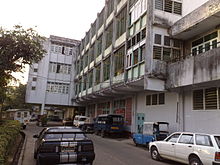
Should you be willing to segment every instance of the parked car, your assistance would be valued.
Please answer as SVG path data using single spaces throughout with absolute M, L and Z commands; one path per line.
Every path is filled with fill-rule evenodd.
M 156 160 L 160 160 L 162 158 L 170 159 L 179 162 L 186 164 L 193 165 L 220 165 L 220 135 L 216 135 L 197 133 L 180 132 L 176 132 L 167 137 L 165 140 L 161 141 L 155 141 L 150 143 L 149 146 L 149 150 L 151 154 L 152 159 Z
M 121 135 L 124 131 L 124 117 L 120 115 L 110 114 L 106 114 L 102 115 L 99 115 L 96 119 L 94 123 L 94 128 L 95 134 L 99 134 L 103 137 L 105 137 L 105 135 L 114 134 Z
M 62 120 L 59 116 L 55 115 L 51 115 L 49 116 L 48 117 L 48 121 L 61 122 Z
M 136 145 L 142 144 L 140 145 L 147 145 L 148 147 L 149 142 L 160 140 L 162 140 L 166 138 L 168 136 L 169 132 L 169 123 L 167 122 L 144 122 L 143 127 L 143 132 L 141 133 L 137 133 L 133 134 L 133 140 Z
M 93 161 L 94 161 L 95 157 L 93 142 L 87 138 L 87 137 L 79 128 L 71 127 L 52 127 L 50 128 L 45 128 L 41 131 L 39 135 L 35 135 L 32 137 L 37 138 L 37 139 L 35 143 L 34 158 L 37 159 L 37 165 L 46 165 L 67 164 L 88 164 L 92 165 Z
M 73 120 L 70 118 L 65 118 L 67 119 L 63 119 L 63 121 L 62 121 L 64 126 L 73 126 Z
M 89 118 L 85 116 L 76 115 L 73 122 L 74 126 L 75 126 L 80 128 L 85 124 L 86 120 L 90 119 Z

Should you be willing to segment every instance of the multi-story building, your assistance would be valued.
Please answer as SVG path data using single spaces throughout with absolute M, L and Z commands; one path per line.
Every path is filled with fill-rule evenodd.
M 107 113 L 114 113 L 124 115 L 127 129 L 132 132 L 136 132 L 141 131 L 143 121 L 166 121 L 170 123 L 170 130 L 209 132 L 216 132 L 220 130 L 216 125 L 220 122 L 220 87 L 219 83 L 220 75 L 220 58 L 218 57 L 220 53 L 220 0 L 110 0 L 106 0 L 106 4 L 82 40 L 79 49 L 77 57 L 75 61 L 75 99 L 76 103 L 86 106 L 86 112 L 88 116 L 94 117 L 100 114 Z
M 48 113 L 51 112 L 59 114 L 63 114 L 64 109 L 67 116 L 73 116 L 73 109 L 75 105 L 74 102 L 73 90 L 74 86 L 74 71 L 73 62 L 76 58 L 77 48 L 79 44 L 79 41 L 71 39 L 54 36 L 50 36 L 44 43 L 44 49 L 47 51 L 42 60 L 38 63 L 33 64 L 30 68 L 28 81 L 26 93 L 26 102 L 34 104 L 38 106 L 42 114 L 46 113 L 45 109 Z

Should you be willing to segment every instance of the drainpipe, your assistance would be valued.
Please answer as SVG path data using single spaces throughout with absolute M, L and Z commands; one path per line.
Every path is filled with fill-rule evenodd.
M 134 95 L 132 101 L 135 103 L 133 104 L 132 105 L 132 119 L 133 117 L 132 122 L 132 127 L 131 132 L 136 132 L 137 128 L 136 129 L 137 125 L 136 127 L 136 121 L 137 107 L 137 99 L 138 101 L 137 97 L 137 93 L 135 94 Z

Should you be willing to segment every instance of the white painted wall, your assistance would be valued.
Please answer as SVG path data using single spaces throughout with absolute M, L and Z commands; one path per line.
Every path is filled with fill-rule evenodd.
M 199 110 L 193 110 L 193 104 L 192 91 L 189 91 L 185 93 L 185 131 L 189 131 L 203 133 L 203 132 L 208 133 L 212 133 L 216 134 L 220 132 L 220 126 L 219 128 L 220 118 L 220 110 L 203 110 L 197 111 Z
M 145 92 L 141 92 L 143 93 L 138 93 L 137 100 L 137 113 L 145 113 L 145 121 L 147 122 L 151 122 L 164 121 L 169 122 L 170 126 L 170 132 L 174 132 L 178 130 L 179 126 L 179 124 L 180 123 L 176 122 L 177 112 L 177 101 L 178 95 L 175 93 L 165 93 L 165 104 L 163 105 L 158 105 L 146 106 L 146 95 L 150 94 L 154 94 L 153 93 Z
M 209 0 L 183 0 L 183 4 L 182 9 L 183 16 L 187 15 L 188 14 L 205 3 Z
M 72 103 L 71 99 L 73 98 L 74 88 L 73 74 L 74 74 L 73 58 L 76 54 L 76 48 L 77 47 L 73 48 L 73 55 L 70 56 L 59 54 L 54 53 L 50 51 L 50 45 L 51 43 L 49 38 L 44 44 L 44 46 L 47 51 L 44 58 L 37 64 L 32 65 L 31 69 L 30 67 L 28 82 L 26 94 L 26 103 L 43 104 L 45 101 L 45 104 L 56 105 L 72 105 Z M 63 63 L 72 65 L 71 74 L 63 74 L 49 73 L 49 64 L 50 62 Z M 48 81 L 52 82 L 56 82 L 70 84 L 69 87 L 69 92 L 68 94 L 58 93 L 54 93 L 46 92 L 47 88 L 47 83 Z M 38 68 L 38 72 L 37 73 L 33 72 L 33 68 Z M 35 82 L 32 81 L 33 77 L 37 77 L 37 81 Z M 32 86 L 36 86 L 36 90 L 31 90 Z

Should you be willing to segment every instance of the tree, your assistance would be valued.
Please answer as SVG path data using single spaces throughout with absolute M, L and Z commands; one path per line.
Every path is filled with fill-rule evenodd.
M 3 98 L 6 86 L 11 79 L 13 79 L 12 72 L 21 72 L 25 64 L 30 64 L 35 63 L 42 59 L 43 56 L 46 52 L 43 47 L 43 43 L 45 39 L 45 38 L 39 35 L 33 28 L 25 29 L 22 26 L 16 25 L 13 30 L 6 30 L 2 28 L 0 28 L 0 94 L 2 98 Z M 4 99 L 0 99 L 0 105 L 3 104 Z M 1 118 L 1 112 L 0 114 L 0 120 Z
M 26 85 L 21 84 L 20 83 L 18 87 L 7 87 L 7 90 L 5 99 L 3 107 L 3 110 L 9 109 L 9 108 L 13 109 L 17 108 L 18 109 L 30 109 L 31 107 L 31 105 L 25 103 L 26 86 Z

